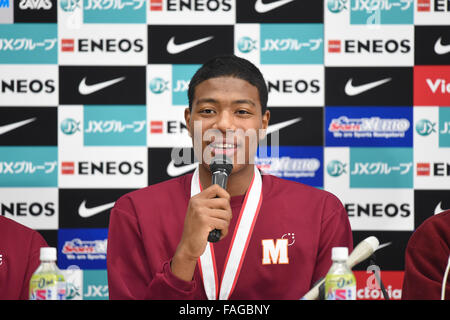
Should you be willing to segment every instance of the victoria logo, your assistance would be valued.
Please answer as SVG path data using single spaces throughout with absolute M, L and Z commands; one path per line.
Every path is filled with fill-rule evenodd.
M 191 41 L 178 44 L 175 43 L 175 37 L 171 37 L 168 42 L 167 45 L 167 52 L 171 54 L 178 54 L 185 51 L 202 44 L 213 39 L 215 37 L 211 36 Z

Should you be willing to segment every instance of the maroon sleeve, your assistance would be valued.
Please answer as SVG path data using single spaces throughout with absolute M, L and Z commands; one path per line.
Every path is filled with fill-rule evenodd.
M 442 213 L 427 220 L 413 233 L 408 243 L 405 255 L 405 269 L 402 292 L 402 299 L 407 300 L 439 300 L 441 295 L 442 281 L 448 261 L 449 254 L 450 232 L 450 211 L 445 214 Z M 446 299 L 450 299 L 450 285 L 447 281 L 446 290 Z M 447 218 L 446 222 L 443 218 Z
M 196 281 L 187 282 L 178 278 L 172 274 L 170 267 L 170 260 L 164 259 L 158 249 L 151 247 L 151 244 L 144 244 L 141 234 L 139 224 L 132 205 L 120 205 L 120 209 L 117 204 L 125 202 L 119 200 L 111 211 L 110 222 L 108 234 L 107 261 L 107 265 L 109 292 L 109 298 L 115 300 L 136 299 L 140 300 L 147 299 L 159 299 L 164 300 L 175 299 L 179 300 L 184 299 L 193 299 L 196 288 Z M 157 265 L 159 268 L 152 268 L 151 265 Z
M 335 196 L 330 194 L 324 203 L 321 226 L 318 253 L 316 261 L 314 274 L 312 280 L 311 287 L 322 277 L 326 275 L 332 264 L 331 253 L 333 247 L 347 247 L 350 253 L 353 248 L 353 239 L 350 224 L 347 213 L 341 202 Z
M 25 277 L 23 282 L 22 289 L 20 295 L 20 300 L 29 300 L 29 284 L 31 277 L 36 270 L 40 264 L 40 247 L 48 247 L 47 243 L 41 235 L 36 231 L 32 231 L 32 234 L 28 250 L 28 260 L 25 273 Z

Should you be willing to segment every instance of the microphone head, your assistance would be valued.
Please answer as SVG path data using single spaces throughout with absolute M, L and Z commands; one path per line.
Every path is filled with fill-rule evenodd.
M 210 169 L 211 173 L 213 173 L 217 171 L 221 171 L 225 172 L 229 176 L 233 168 L 233 166 L 232 162 L 230 158 L 224 155 L 216 155 L 212 160 L 210 165 Z
M 379 240 L 375 237 L 374 236 L 370 236 L 363 241 L 366 242 L 369 244 L 373 251 L 374 253 L 378 248 L 379 244 Z

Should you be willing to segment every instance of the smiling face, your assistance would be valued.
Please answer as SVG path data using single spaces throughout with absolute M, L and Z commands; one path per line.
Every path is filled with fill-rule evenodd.
M 232 77 L 217 77 L 203 81 L 196 86 L 191 110 L 185 109 L 185 119 L 190 134 L 193 140 L 193 144 L 197 159 L 202 159 L 201 164 L 209 169 L 209 164 L 213 156 L 223 154 L 229 157 L 233 162 L 233 173 L 238 172 L 252 163 L 257 147 L 258 141 L 265 134 L 260 129 L 266 129 L 268 124 L 270 115 L 269 110 L 262 114 L 258 89 L 245 80 Z

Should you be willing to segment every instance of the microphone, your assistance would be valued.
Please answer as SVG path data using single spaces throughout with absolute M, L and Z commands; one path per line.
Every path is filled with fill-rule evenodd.
M 231 172 L 233 167 L 232 162 L 229 158 L 224 155 L 222 156 L 218 156 L 214 157 L 210 165 L 210 170 L 212 174 L 212 184 L 217 184 L 224 189 L 226 189 L 228 177 Z M 213 243 L 219 241 L 221 234 L 221 230 L 215 229 L 209 233 L 208 237 L 208 241 Z
M 350 255 L 347 260 L 347 264 L 351 270 L 355 265 L 356 265 L 371 256 L 377 249 L 379 245 L 379 242 L 377 238 L 373 236 L 370 236 L 358 244 L 354 249 Z M 319 282 L 309 291 L 303 296 L 302 300 L 316 300 L 319 295 L 319 289 L 321 285 L 325 282 L 325 278 L 324 278 Z

